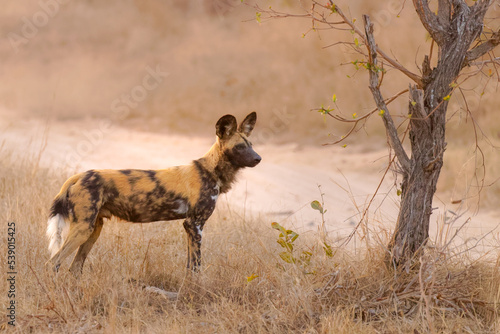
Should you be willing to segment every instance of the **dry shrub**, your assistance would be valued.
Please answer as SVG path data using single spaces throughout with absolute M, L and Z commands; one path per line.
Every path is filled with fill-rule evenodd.
M 198 274 L 185 273 L 186 251 L 184 232 L 180 222 L 156 223 L 140 225 L 114 221 L 106 222 L 100 238 L 89 256 L 81 278 L 77 281 L 67 271 L 68 262 L 64 263 L 59 273 L 55 274 L 44 266 L 48 253 L 44 230 L 50 202 L 67 175 L 39 168 L 35 159 L 14 159 L 12 154 L 1 152 L 0 195 L 1 221 L 16 221 L 17 291 L 17 324 L 14 333 L 166 333 L 170 332 L 245 333 L 282 332 L 321 333 L 421 333 L 425 332 L 450 333 L 457 332 L 492 333 L 500 331 L 500 257 L 496 254 L 469 256 L 472 251 L 451 245 L 446 238 L 433 240 L 422 257 L 419 270 L 407 272 L 388 269 L 384 261 L 386 239 L 353 250 L 331 241 L 333 255 L 328 257 L 315 233 L 304 233 L 295 242 L 294 257 L 305 251 L 312 253 L 311 260 L 288 264 L 279 257 L 278 232 L 261 218 L 247 219 L 228 209 L 219 209 L 207 224 L 204 235 L 202 272 Z M 172 299 L 148 291 L 147 286 L 179 293 Z M 1 304 L 6 306 L 7 294 L 1 293 Z M 6 246 L 2 243 L 1 252 L 6 255 Z M 380 231 L 377 235 L 387 235 L 389 231 Z M 2 292 L 7 282 L 2 280 Z

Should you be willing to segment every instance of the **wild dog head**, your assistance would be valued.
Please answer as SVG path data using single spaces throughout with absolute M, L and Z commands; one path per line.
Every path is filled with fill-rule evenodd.
M 223 153 L 234 166 L 239 168 L 248 167 L 254 167 L 261 161 L 261 157 L 254 150 L 251 143 L 248 139 L 255 125 L 257 117 L 256 112 L 251 112 L 238 127 L 236 119 L 233 115 L 225 115 L 219 119 L 216 125 L 216 133 L 221 150 Z

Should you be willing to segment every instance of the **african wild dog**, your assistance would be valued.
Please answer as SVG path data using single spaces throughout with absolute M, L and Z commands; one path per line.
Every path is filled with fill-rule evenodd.
M 248 138 L 254 127 L 256 120 L 256 112 L 251 112 L 238 127 L 234 116 L 226 115 L 220 118 L 216 124 L 216 142 L 204 156 L 188 165 L 159 170 L 90 170 L 73 176 L 67 180 L 53 202 L 48 222 L 47 235 L 50 239 L 49 250 L 53 253 L 49 262 L 57 271 L 64 259 L 78 249 L 69 270 L 76 276 L 81 273 L 85 259 L 99 235 L 103 226 L 103 218 L 114 216 L 127 221 L 141 223 L 185 219 L 183 224 L 188 236 L 188 268 L 198 270 L 201 263 L 201 247 L 202 231 L 205 223 L 214 210 L 218 195 L 229 191 L 239 169 L 246 167 L 254 167 L 261 161 L 261 157 L 254 151 Z

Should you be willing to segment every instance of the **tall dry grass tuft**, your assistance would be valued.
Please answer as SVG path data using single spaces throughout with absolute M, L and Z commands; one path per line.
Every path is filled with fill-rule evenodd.
M 294 243 L 293 255 L 298 258 L 303 251 L 311 252 L 310 259 L 287 264 L 279 255 L 283 248 L 276 242 L 279 232 L 270 227 L 270 222 L 258 218 L 248 219 L 231 210 L 219 208 L 207 225 L 204 235 L 202 272 L 198 274 L 185 273 L 186 251 L 184 231 L 180 222 L 155 223 L 140 225 L 114 221 L 106 222 L 102 234 L 87 260 L 82 277 L 77 281 L 67 271 L 69 263 L 65 263 L 57 275 L 43 266 L 49 255 L 44 232 L 50 202 L 67 176 L 63 173 L 39 168 L 35 159 L 14 159 L 12 153 L 0 152 L 0 220 L 16 222 L 18 271 L 16 300 L 18 304 L 16 333 L 171 333 L 184 332 L 223 333 L 280 333 L 289 332 L 312 333 L 451 333 L 455 332 L 494 333 L 500 331 L 500 257 L 497 253 L 479 257 L 469 256 L 469 249 L 461 250 L 443 233 L 429 244 L 418 271 L 396 272 L 384 264 L 386 239 L 366 244 L 353 250 L 331 241 L 333 254 L 326 253 L 315 233 L 300 235 Z M 7 296 L 2 292 L 0 301 L 4 315 Z M 6 281 L 2 278 L 1 291 L 5 291 Z M 178 293 L 170 296 L 159 292 L 166 291 Z M 2 242 L 1 252 L 6 255 L 6 246 Z M 1 272 L 6 272 L 4 260 Z M 380 230 L 379 236 L 388 233 Z

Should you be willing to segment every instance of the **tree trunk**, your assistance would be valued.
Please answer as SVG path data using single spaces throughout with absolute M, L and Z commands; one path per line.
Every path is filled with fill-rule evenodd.
M 439 11 L 441 15 L 433 25 L 423 20 L 434 17 L 432 12 L 428 12 L 428 3 L 414 0 L 417 11 L 427 29 L 439 44 L 438 64 L 432 70 L 427 55 L 423 63 L 423 87 L 410 86 L 410 104 L 409 105 L 411 157 L 407 168 L 402 171 L 403 176 L 401 194 L 401 204 L 395 231 L 389 247 L 391 254 L 391 263 L 395 266 L 403 266 L 408 270 L 416 263 L 423 247 L 427 243 L 433 196 L 436 191 L 436 186 L 443 163 L 443 157 L 446 146 L 445 137 L 446 112 L 453 85 L 467 61 L 468 52 L 471 45 L 481 33 L 484 15 L 488 6 L 488 1 L 480 1 L 470 7 L 463 2 L 455 1 L 452 9 Z M 445 6 L 445 2 L 440 2 L 440 6 Z
M 411 156 L 409 169 L 403 173 L 403 180 L 401 186 L 401 201 L 397 224 L 392 241 L 389 247 L 392 251 L 392 261 L 395 266 L 404 265 L 408 271 L 418 257 L 428 238 L 430 218 L 432 211 L 432 202 L 443 161 L 443 154 L 446 146 L 444 121 L 438 115 L 444 115 L 446 110 L 446 103 L 441 104 L 431 117 L 424 107 L 422 90 L 410 86 L 410 95 L 409 112 L 411 119 L 411 126 L 409 135 L 411 146 Z

